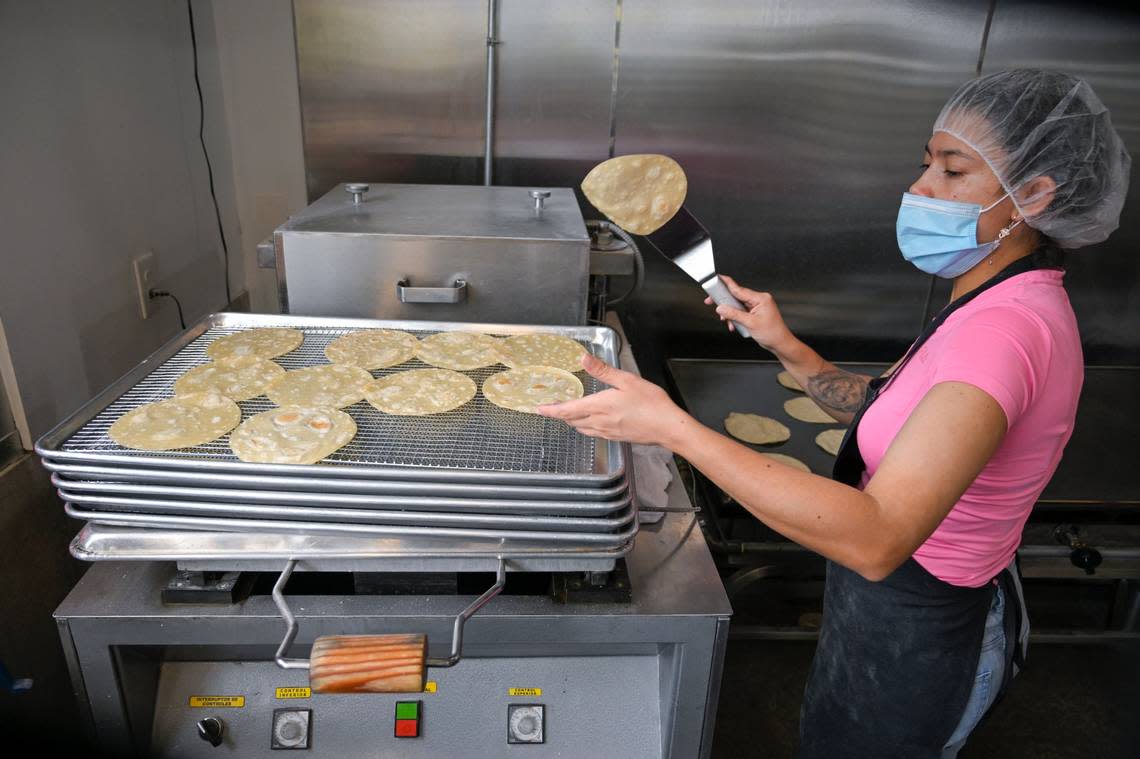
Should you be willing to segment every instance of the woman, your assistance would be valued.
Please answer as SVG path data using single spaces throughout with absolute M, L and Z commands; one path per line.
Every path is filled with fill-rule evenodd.
M 1021 604 L 1010 568 L 1028 513 L 1055 470 L 1072 429 L 1084 373 L 1077 323 L 1063 287 L 1062 251 L 1101 241 L 1117 226 L 1131 163 L 1105 109 L 1085 81 L 1053 72 L 1018 70 L 982 77 L 961 87 L 939 115 L 925 149 L 921 174 L 903 197 L 896 227 L 901 255 L 923 271 L 954 280 L 950 303 L 882 380 L 850 373 L 829 363 L 790 333 L 770 295 L 744 288 L 724 277 L 748 312 L 718 305 L 720 319 L 742 323 L 831 416 L 851 425 L 831 479 L 793 470 L 704 427 L 672 403 L 660 388 L 587 356 L 583 368 L 612 388 L 577 401 L 544 407 L 539 412 L 566 421 L 587 435 L 664 446 L 684 457 L 757 518 L 828 560 L 822 631 L 801 710 L 801 757 L 954 757 L 1010 675 L 1012 654 L 1020 638 L 1012 611 Z

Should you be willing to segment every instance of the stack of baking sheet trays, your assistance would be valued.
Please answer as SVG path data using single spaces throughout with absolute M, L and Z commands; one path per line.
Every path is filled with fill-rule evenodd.
M 382 328 L 408 331 L 420 338 L 437 332 L 459 330 L 499 335 L 546 332 L 570 337 L 607 362 L 617 363 L 617 339 L 610 328 L 391 321 L 223 313 L 209 316 L 158 351 L 46 435 L 35 446 L 72 516 L 96 524 L 125 528 L 454 541 L 461 541 L 466 550 L 502 554 L 505 545 L 548 546 L 552 555 L 584 551 L 622 554 L 638 529 L 629 454 L 624 445 L 580 435 L 563 422 L 494 406 L 479 392 L 471 402 L 452 412 L 419 417 L 386 415 L 363 401 L 345 409 L 358 426 L 354 441 L 316 465 L 257 464 L 239 461 L 229 448 L 228 435 L 201 446 L 162 452 L 125 449 L 108 438 L 109 425 L 129 410 L 173 395 L 173 384 L 185 371 L 209 361 L 205 349 L 214 339 L 246 329 L 287 326 L 304 332 L 302 346 L 273 360 L 288 370 L 326 363 L 324 348 L 333 338 L 356 330 Z M 244 419 L 274 406 L 263 396 L 239 403 Z M 426 366 L 417 360 L 371 373 L 377 377 Z M 478 385 L 504 367 L 499 365 L 466 372 Z M 578 373 L 588 394 L 603 388 L 594 378 Z

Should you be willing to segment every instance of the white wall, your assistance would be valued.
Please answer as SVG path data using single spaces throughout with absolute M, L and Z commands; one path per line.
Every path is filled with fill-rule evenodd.
M 253 312 L 278 312 L 275 271 L 256 269 L 255 247 L 291 214 L 307 206 L 292 4 L 283 0 L 214 0 L 214 16 L 229 135 L 234 161 L 233 168 L 237 207 L 241 222 L 240 245 Z
M 139 320 L 132 281 L 132 258 L 149 248 L 156 253 L 157 285 L 180 296 L 189 322 L 225 304 L 220 245 L 197 132 L 199 110 L 193 82 L 188 19 L 184 0 L 124 0 L 102 1 L 0 2 L 0 309 L 32 434 L 42 433 L 179 331 L 174 304 L 162 301 L 150 321 Z M 210 2 L 195 1 L 206 110 L 207 135 L 224 222 L 233 249 L 238 249 L 232 169 Z M 235 295 L 243 290 L 245 269 L 239 253 L 231 263 L 231 288 Z

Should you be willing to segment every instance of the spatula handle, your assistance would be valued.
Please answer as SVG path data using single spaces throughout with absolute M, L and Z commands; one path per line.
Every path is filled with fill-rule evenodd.
M 747 311 L 743 304 L 730 293 L 727 287 L 716 275 L 702 284 L 703 289 L 707 292 L 715 303 L 732 307 L 741 310 Z M 750 338 L 750 333 L 744 325 L 734 319 L 733 324 L 737 333 L 744 338 Z

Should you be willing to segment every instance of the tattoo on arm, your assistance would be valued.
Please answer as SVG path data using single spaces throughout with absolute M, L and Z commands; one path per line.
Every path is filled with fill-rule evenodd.
M 867 392 L 870 377 L 839 370 L 831 370 L 809 377 L 806 391 L 817 403 L 826 408 L 841 412 L 854 414 L 862 404 Z

